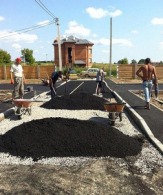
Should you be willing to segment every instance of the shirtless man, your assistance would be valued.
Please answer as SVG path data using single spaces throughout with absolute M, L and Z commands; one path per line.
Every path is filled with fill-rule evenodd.
M 143 83 L 143 89 L 145 97 L 146 104 L 145 107 L 146 109 L 150 110 L 150 102 L 151 94 L 153 83 L 152 81 L 153 77 L 153 75 L 156 81 L 157 84 L 157 79 L 156 70 L 154 66 L 152 66 L 150 58 L 146 58 L 145 60 L 145 64 L 138 69 L 136 73 L 136 75 L 142 79 Z

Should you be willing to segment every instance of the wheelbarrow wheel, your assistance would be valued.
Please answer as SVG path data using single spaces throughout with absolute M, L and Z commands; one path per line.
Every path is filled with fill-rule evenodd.
M 116 117 L 115 116 L 115 112 L 111 112 L 110 111 L 109 116 L 110 125 L 113 126 L 115 125 L 115 121 Z
M 31 115 L 31 106 L 29 109 L 29 115 Z
M 17 115 L 19 120 L 23 118 L 22 117 L 21 109 L 22 108 L 18 107 L 16 112 L 16 116 Z
M 21 120 L 22 119 L 22 115 L 18 115 L 18 119 Z
M 122 112 L 119 113 L 120 123 L 122 120 Z
M 31 107 L 27 107 L 29 108 L 27 110 L 29 115 L 31 115 Z

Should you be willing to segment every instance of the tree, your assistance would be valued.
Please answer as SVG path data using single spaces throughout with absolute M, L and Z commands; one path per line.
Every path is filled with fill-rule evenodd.
M 133 59 L 131 62 L 131 64 L 137 64 L 137 61 Z
M 5 51 L 1 49 L 0 50 L 0 63 L 10 63 L 11 61 L 11 55 Z
M 144 64 L 145 63 L 145 59 L 140 59 L 142 60 L 139 60 L 138 64 Z
M 21 49 L 21 52 L 23 56 L 24 59 L 25 57 L 24 61 L 30 64 L 32 64 L 36 61 L 35 60 L 33 56 L 33 50 L 30 50 L 26 48 L 25 47 L 22 51 Z
M 126 58 L 124 58 L 120 60 L 119 59 L 118 64 L 128 64 L 128 59 Z

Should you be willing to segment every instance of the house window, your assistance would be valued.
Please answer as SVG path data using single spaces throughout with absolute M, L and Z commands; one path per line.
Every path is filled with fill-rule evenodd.
M 92 58 L 89 58 L 89 63 L 92 63 Z
M 89 49 L 89 54 L 92 54 L 92 49 Z
M 70 47 L 68 47 L 68 62 L 71 63 L 72 63 L 72 48 Z

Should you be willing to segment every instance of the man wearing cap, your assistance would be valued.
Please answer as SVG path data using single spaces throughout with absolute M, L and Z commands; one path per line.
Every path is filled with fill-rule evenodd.
M 11 70 L 10 68 L 11 75 L 10 73 L 11 77 L 11 84 L 14 84 L 13 99 L 19 98 L 23 98 L 24 92 L 24 84 L 25 78 L 23 73 L 23 69 L 21 65 L 21 58 L 16 58 L 15 63 L 11 65 Z

